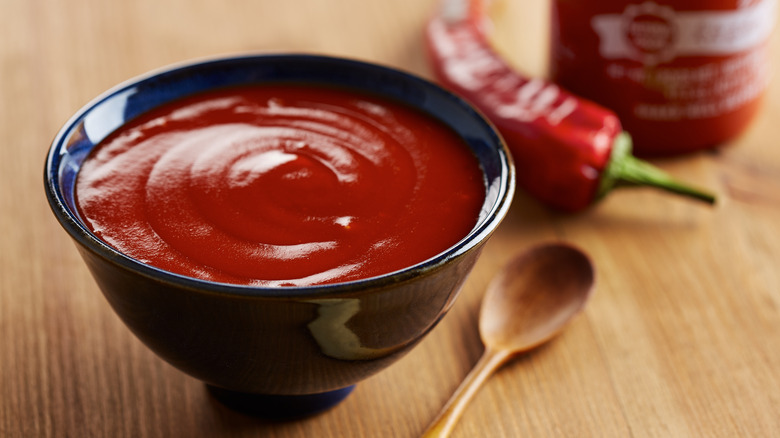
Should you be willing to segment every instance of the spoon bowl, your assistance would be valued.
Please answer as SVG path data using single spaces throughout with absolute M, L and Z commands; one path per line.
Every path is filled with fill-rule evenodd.
M 594 270 L 588 257 L 578 249 L 564 244 L 548 244 L 536 247 L 512 259 L 490 284 L 484 297 L 480 314 L 479 330 L 483 343 L 493 349 L 511 350 L 515 353 L 529 350 L 547 341 L 560 332 L 569 321 L 580 312 L 589 298 L 594 280 Z
M 515 355 L 528 351 L 548 341 L 560 332 L 584 307 L 592 293 L 595 275 L 591 261 L 583 252 L 570 245 L 557 243 L 537 246 L 511 260 L 490 284 L 484 298 L 480 314 L 479 330 L 485 349 L 483 355 L 452 396 L 439 415 L 424 433 L 423 437 L 444 437 L 449 435 L 466 406 L 489 376 Z

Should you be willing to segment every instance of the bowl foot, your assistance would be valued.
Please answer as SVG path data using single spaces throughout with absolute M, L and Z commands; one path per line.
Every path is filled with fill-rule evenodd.
M 354 390 L 355 385 L 322 393 L 298 395 L 275 395 L 247 393 L 229 390 L 222 388 L 206 385 L 212 395 L 219 401 L 231 409 L 257 417 L 273 420 L 292 420 L 317 414 L 334 406 L 346 398 Z

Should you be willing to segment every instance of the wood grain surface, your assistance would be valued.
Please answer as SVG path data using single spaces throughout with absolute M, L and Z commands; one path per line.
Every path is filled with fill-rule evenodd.
M 503 368 L 477 396 L 456 429 L 455 437 L 780 437 L 780 80 L 774 79 L 761 113 L 743 136 L 715 151 L 655 162 L 674 175 L 716 191 L 720 202 L 713 208 L 643 189 L 618 191 L 592 209 L 577 215 L 554 214 L 520 192 L 507 219 L 488 245 L 451 313 L 415 350 L 388 369 L 360 384 L 346 401 L 328 412 L 299 422 L 271 423 L 232 412 L 210 397 L 202 384 L 158 359 L 132 335 L 111 310 L 45 201 L 42 179 L 44 156 L 55 133 L 77 109 L 111 86 L 152 69 L 195 58 L 249 52 L 302 52 L 341 55 L 398 67 L 425 76 L 430 76 L 421 42 L 422 25 L 435 6 L 435 0 L 238 0 L 227 2 L 211 0 L 0 0 L 0 324 L 0 437 L 410 437 L 419 436 L 482 352 L 476 319 L 483 291 L 491 276 L 515 253 L 541 241 L 562 240 L 584 248 L 597 264 L 597 290 L 586 311 L 557 340 Z M 529 74 L 544 75 L 548 16 L 545 1 L 503 0 L 494 5 L 495 45 L 514 63 Z M 773 60 L 776 72 L 780 67 L 780 45 L 774 33 Z

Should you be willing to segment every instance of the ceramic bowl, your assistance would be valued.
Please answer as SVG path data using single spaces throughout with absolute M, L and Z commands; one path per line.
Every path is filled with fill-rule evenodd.
M 514 170 L 504 144 L 492 126 L 467 103 L 429 81 L 392 68 L 347 59 L 295 54 L 291 55 L 248 55 L 200 61 L 166 68 L 119 85 L 85 106 L 61 129 L 50 148 L 45 165 L 45 191 L 52 210 L 77 247 L 103 294 L 119 317 L 139 339 L 164 360 L 184 372 L 206 383 L 216 397 L 232 406 L 268 417 L 287 417 L 309 414 L 335 404 L 350 392 L 355 384 L 400 359 L 430 331 L 450 308 L 482 248 L 509 208 L 514 188 Z M 399 100 L 439 119 L 464 139 L 479 160 L 486 180 L 486 194 L 481 217 L 470 233 L 453 246 L 427 261 L 390 274 L 363 280 L 323 286 L 268 288 L 216 283 L 177 275 L 142 263 L 114 250 L 90 232 L 79 216 L 74 199 L 74 182 L 80 166 L 93 147 L 130 119 L 167 102 L 194 93 L 225 86 L 260 83 L 271 81 L 297 81 L 344 86 Z

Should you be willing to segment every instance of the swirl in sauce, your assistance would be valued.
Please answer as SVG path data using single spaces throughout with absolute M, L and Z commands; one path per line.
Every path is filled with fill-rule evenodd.
M 80 169 L 76 190 L 79 211 L 93 233 L 116 249 L 140 261 L 171 272 L 212 281 L 263 286 L 294 286 L 332 283 L 376 276 L 419 263 L 447 249 L 466 235 L 475 225 L 485 196 L 485 184 L 476 159 L 456 133 L 427 116 L 401 104 L 345 90 L 293 84 L 225 89 L 191 97 L 160 107 L 128 123 L 97 146 Z

